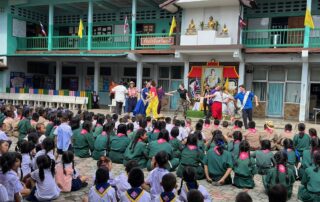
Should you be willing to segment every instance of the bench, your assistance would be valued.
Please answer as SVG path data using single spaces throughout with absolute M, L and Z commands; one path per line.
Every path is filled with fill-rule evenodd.
M 112 113 L 113 106 L 115 108 L 116 107 L 116 103 L 115 99 L 112 99 L 111 104 L 112 105 L 108 105 L 109 108 L 109 112 Z M 123 104 L 123 111 L 125 111 L 125 101 Z
M 20 105 L 21 104 L 25 105 L 29 105 L 37 107 L 45 107 L 52 108 L 65 107 L 69 107 L 69 109 L 74 110 L 80 105 L 79 109 L 85 109 L 87 108 L 88 98 L 86 97 L 65 96 L 55 95 L 48 95 L 30 94 L 0 93 L 0 97 L 4 102 L 6 104 Z

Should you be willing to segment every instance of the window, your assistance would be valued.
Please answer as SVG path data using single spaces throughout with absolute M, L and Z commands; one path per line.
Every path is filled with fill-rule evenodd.
M 300 67 L 295 67 L 288 69 L 287 74 L 287 80 L 290 81 L 301 81 L 302 68 Z
M 100 70 L 100 75 L 103 76 L 111 76 L 111 68 L 109 67 L 101 67 Z
M 170 91 L 169 86 L 169 80 L 159 80 L 158 82 L 158 86 L 162 86 L 164 91 L 166 92 Z
M 94 75 L 94 67 L 87 67 L 87 75 Z
M 169 78 L 170 68 L 168 67 L 159 67 L 159 77 L 162 78 Z
M 183 77 L 183 68 L 179 66 L 174 66 L 176 67 L 171 67 L 171 79 L 182 79 Z
M 301 88 L 301 84 L 299 83 L 287 83 L 286 86 L 286 97 L 285 101 L 291 103 L 300 103 Z
M 270 70 L 269 72 L 269 76 L 268 74 L 269 78 L 268 77 L 269 81 L 285 81 L 285 71 L 281 70 Z
M 112 28 L 112 26 L 94 26 L 93 29 L 93 35 L 111 35 L 113 33 Z
M 147 77 L 147 78 L 151 77 L 151 69 L 149 68 L 143 68 L 143 77 Z
M 62 69 L 62 74 L 65 75 L 75 75 L 76 73 L 76 67 L 72 66 L 63 66 Z
M 315 68 L 311 69 L 311 75 L 310 79 L 311 81 L 315 81 L 319 82 L 320 80 L 320 75 L 319 77 L 320 73 L 320 68 Z
M 253 74 L 253 80 L 262 80 L 260 81 L 264 80 L 264 82 L 267 78 L 267 71 L 266 69 L 262 69 L 256 68 L 258 69 L 254 69 Z
M 28 73 L 37 74 L 44 74 L 48 75 L 49 73 L 49 63 L 33 62 L 28 62 L 27 67 L 27 71 Z
M 253 85 L 253 91 L 258 98 L 259 101 L 266 101 L 267 84 L 268 83 L 262 82 L 254 82 Z
M 155 25 L 153 24 L 144 24 L 143 27 L 143 33 L 154 33 L 155 31 Z
M 123 76 L 130 77 L 130 76 L 134 76 L 135 77 L 137 72 L 136 69 L 137 68 L 130 68 L 126 67 L 124 68 L 124 72 Z

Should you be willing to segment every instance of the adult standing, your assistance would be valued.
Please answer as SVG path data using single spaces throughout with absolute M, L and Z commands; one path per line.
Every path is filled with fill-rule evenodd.
M 212 117 L 215 119 L 221 120 L 222 118 L 222 109 L 223 97 L 223 93 L 221 89 L 221 86 L 217 86 L 215 89 L 215 92 L 212 94 L 207 96 L 207 98 L 212 98 L 212 100 L 213 102 L 211 107 Z
M 151 112 L 153 113 L 153 118 L 156 119 L 158 118 L 158 113 L 157 113 L 159 101 L 158 99 L 156 85 L 155 81 L 151 81 L 151 86 L 148 97 L 149 104 L 146 110 L 146 116 L 150 116 Z
M 135 88 L 135 83 L 132 81 L 130 81 L 128 91 L 128 95 L 127 102 L 128 106 L 127 109 L 127 113 L 129 113 L 133 112 L 137 103 L 137 99 L 138 91 L 136 87 Z
M 115 95 L 116 107 L 116 114 L 121 115 L 122 111 L 123 104 L 125 101 L 125 94 L 129 93 L 128 92 L 128 91 L 125 86 L 124 86 L 122 82 L 121 81 L 120 85 L 117 86 L 112 89 L 112 93 L 113 91 Z
M 240 110 L 242 111 L 242 116 L 244 124 L 246 129 L 248 129 L 248 124 L 247 120 L 252 121 L 252 114 L 253 106 L 252 99 L 254 98 L 256 105 L 257 108 L 259 105 L 257 96 L 255 96 L 253 92 L 249 91 L 246 91 L 245 86 L 240 84 L 239 89 L 240 92 L 234 97 L 235 101 L 235 106 L 237 100 L 240 100 L 241 104 Z
M 178 107 L 175 111 L 175 116 L 177 116 L 179 111 L 180 111 L 181 106 L 183 109 L 183 115 L 186 120 L 186 113 L 188 109 L 190 101 L 188 94 L 188 91 L 185 89 L 184 84 L 180 84 L 178 89 L 176 91 L 172 91 L 169 93 L 174 93 L 178 92 L 180 97 L 180 98 L 179 102 Z
M 206 98 L 210 93 L 210 89 L 209 85 L 205 85 L 204 95 L 203 104 L 204 111 L 204 115 L 207 116 L 210 110 L 209 107 L 210 107 L 209 105 L 209 101 L 208 103 L 209 99 L 207 98 Z
M 99 102 L 100 98 L 96 91 L 93 91 L 92 97 L 93 103 L 93 108 L 95 109 L 99 109 L 100 107 L 99 106 Z
M 110 84 L 109 89 L 110 95 L 110 99 L 112 102 L 113 98 L 114 100 L 115 94 L 113 91 L 112 93 L 112 89 L 116 87 L 118 85 L 113 81 L 111 81 Z
M 163 99 L 165 95 L 165 91 L 164 91 L 162 86 L 159 86 L 157 90 L 158 97 L 159 101 L 157 112 L 159 114 L 160 114 L 162 106 L 162 99 Z
M 147 99 L 149 91 L 150 85 L 150 83 L 148 82 L 145 83 L 145 88 L 142 89 L 140 99 L 135 107 L 134 112 L 133 110 L 133 115 L 135 116 L 139 114 L 146 115 L 146 109 L 148 104 Z

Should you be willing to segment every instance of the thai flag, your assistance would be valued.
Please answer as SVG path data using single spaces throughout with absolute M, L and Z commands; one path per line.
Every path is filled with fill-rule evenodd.
M 240 15 L 239 18 L 239 25 L 242 30 L 244 28 L 248 25 L 246 23 Z
M 128 19 L 126 15 L 124 25 L 124 34 L 127 34 L 128 28 L 129 28 Z
M 45 32 L 43 24 L 40 22 L 41 31 L 44 36 L 47 36 L 46 32 Z

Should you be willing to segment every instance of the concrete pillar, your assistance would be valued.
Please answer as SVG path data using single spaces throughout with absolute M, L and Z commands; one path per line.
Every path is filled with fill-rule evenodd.
M 61 86 L 62 68 L 62 62 L 60 61 L 56 61 L 56 83 L 55 81 L 56 86 L 56 90 L 60 90 Z
M 308 85 L 309 86 L 308 80 L 309 74 L 309 63 L 307 62 L 303 62 L 302 67 L 301 87 L 301 91 L 300 106 L 299 120 L 300 122 L 304 122 L 306 120 L 307 114 L 306 112 L 308 111 L 307 108 L 307 98 L 309 89 Z
M 53 38 L 54 21 L 54 6 L 51 2 L 49 5 L 49 18 L 48 35 L 48 51 L 52 51 L 53 47 L 53 41 L 52 36 Z
M 142 62 L 138 62 L 137 65 L 137 78 L 136 85 L 137 89 L 142 89 L 142 85 L 143 71 L 143 64 Z
M 98 94 L 99 88 L 99 84 L 100 68 L 100 63 L 96 61 L 95 63 L 94 61 L 94 92 L 95 90 Z
M 244 62 L 240 62 L 239 65 L 239 83 L 238 81 L 239 85 L 245 84 L 245 64 Z
M 91 47 L 92 45 L 92 40 L 93 24 L 93 4 L 92 0 L 89 0 L 88 9 L 88 39 L 87 50 L 89 50 L 89 51 L 93 48 Z
M 153 79 L 158 85 L 159 75 L 159 65 L 158 64 L 154 64 L 153 67 Z
M 310 31 L 310 27 L 306 26 L 305 25 L 304 40 L 304 48 L 309 48 Z M 308 9 L 311 13 L 312 9 L 312 0 L 307 0 L 307 11 Z
M 188 87 L 188 78 L 189 68 L 190 64 L 189 61 L 185 61 L 184 64 L 184 71 L 183 82 L 186 89 L 190 89 Z
M 137 4 L 137 0 L 132 0 L 132 29 L 131 38 L 132 36 L 131 41 L 131 50 L 135 50 L 136 42 L 136 18 Z

